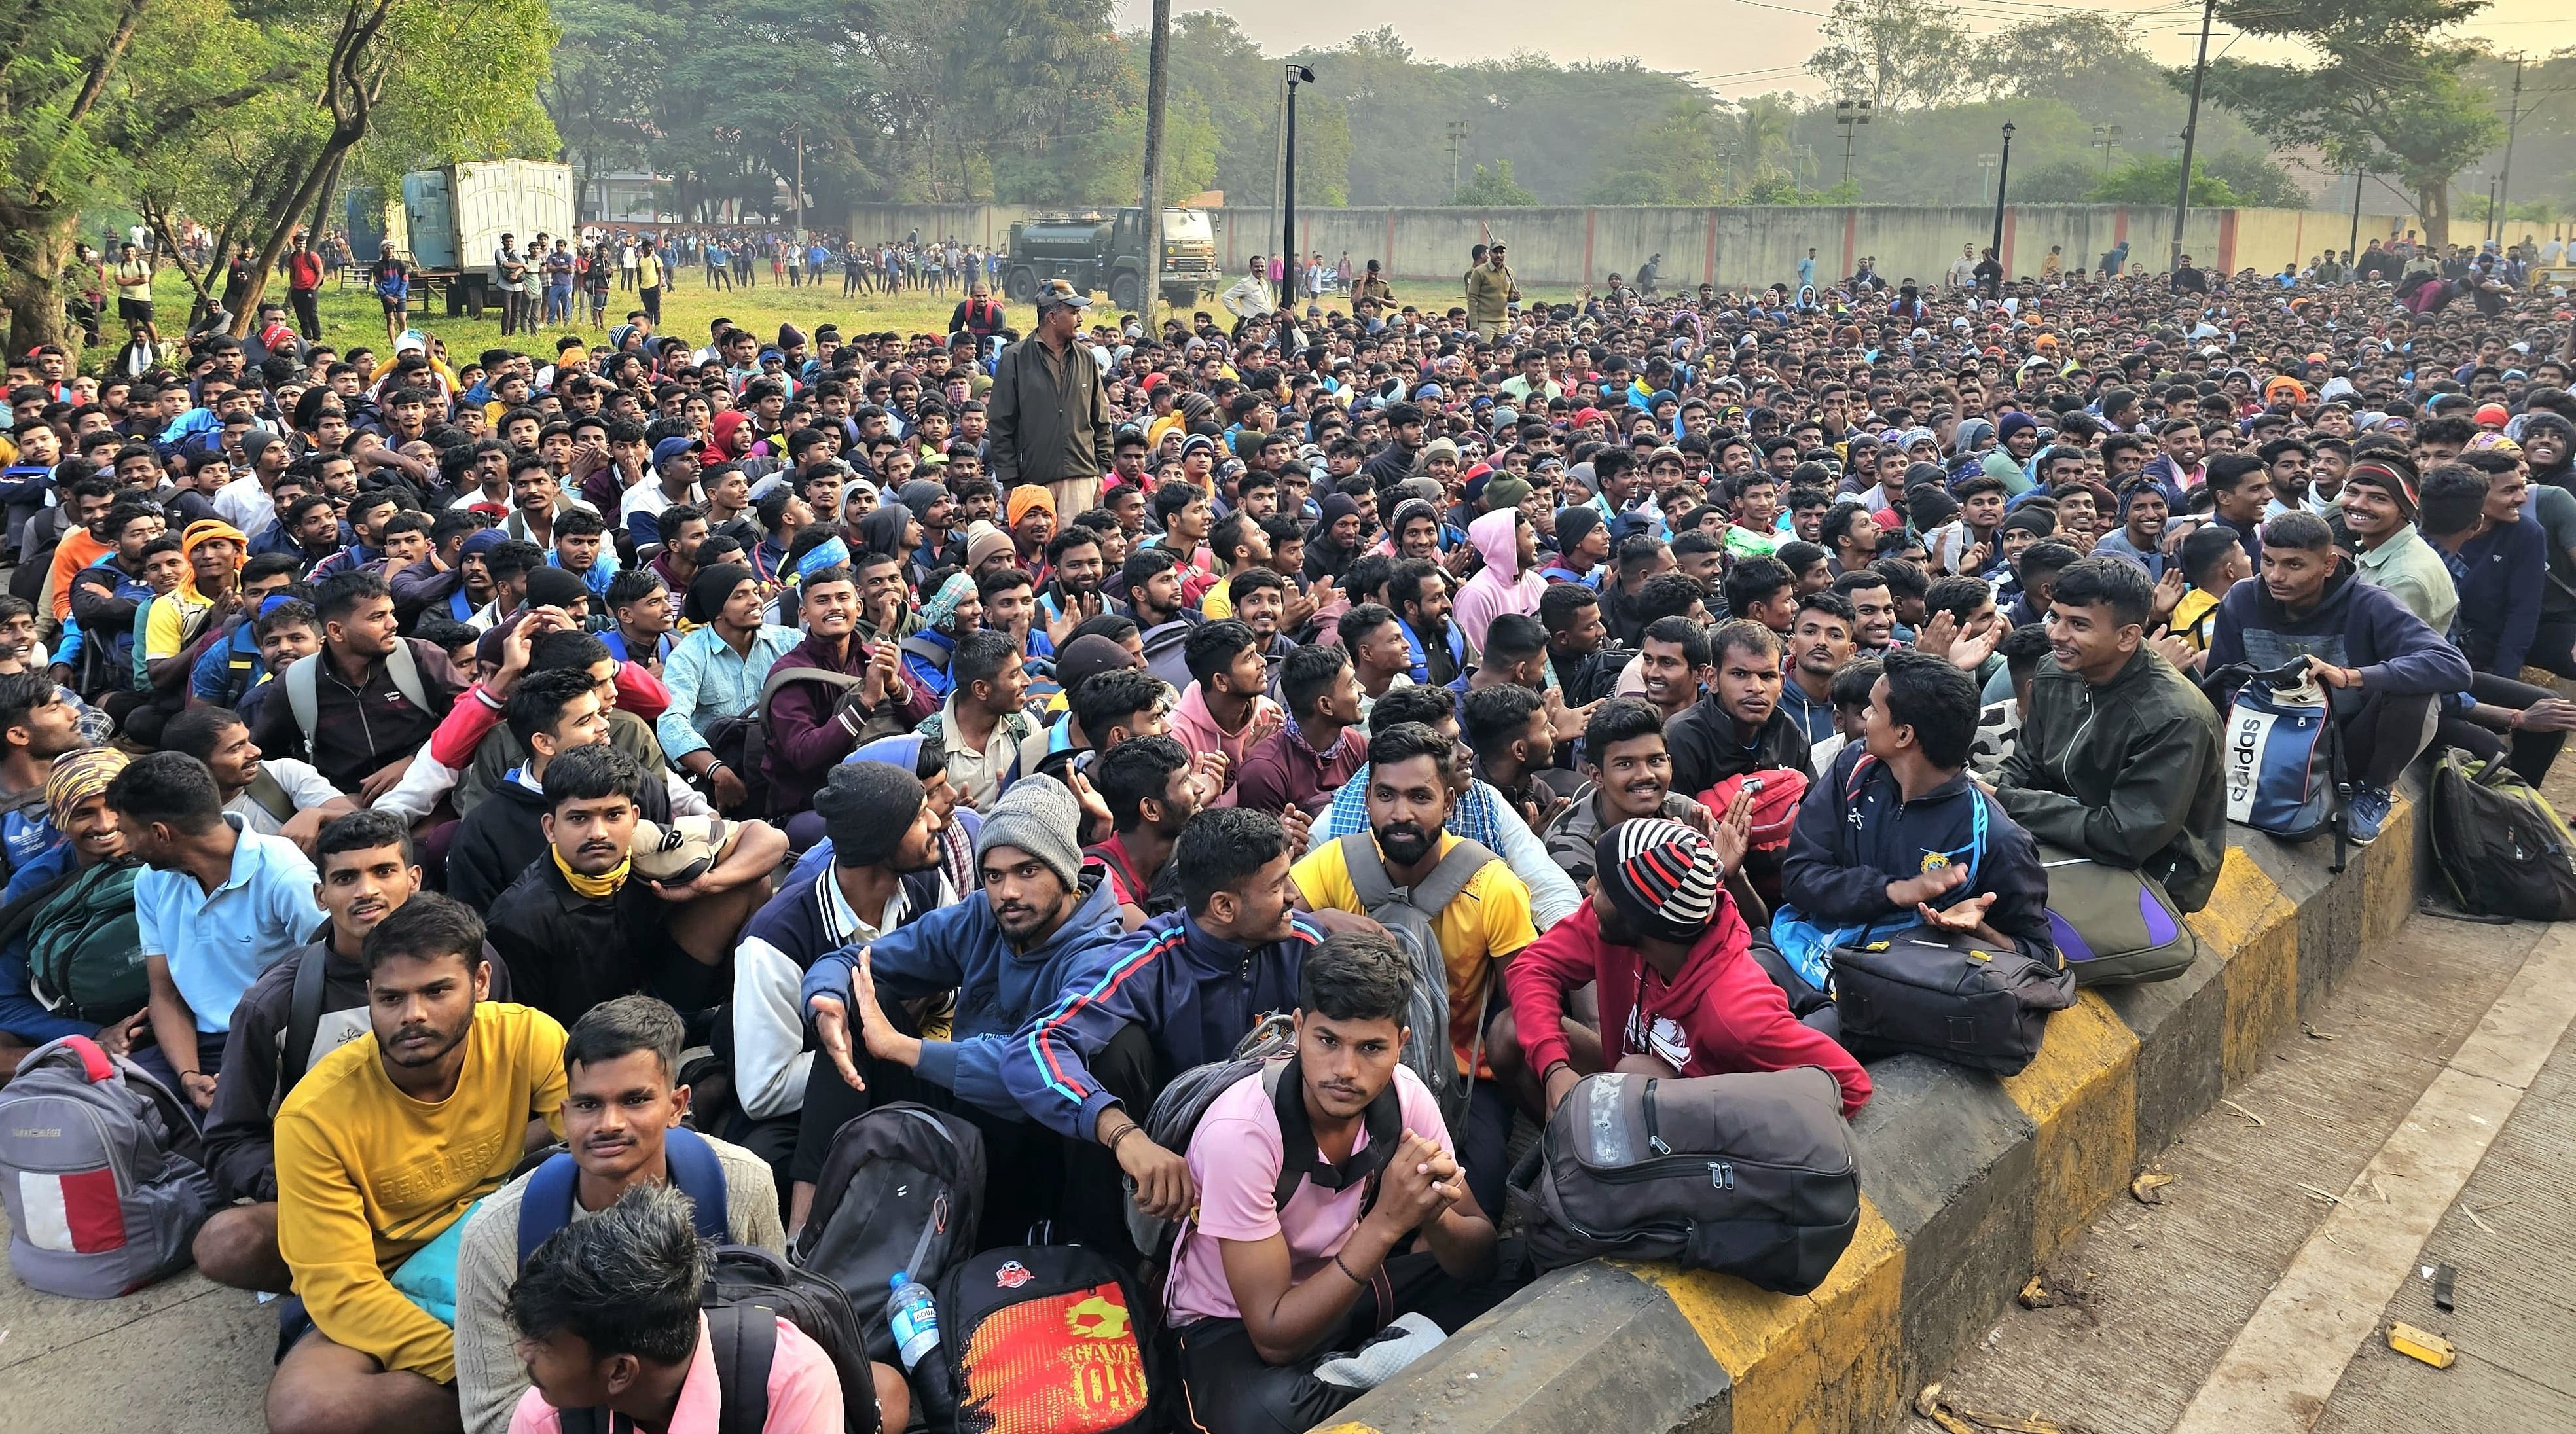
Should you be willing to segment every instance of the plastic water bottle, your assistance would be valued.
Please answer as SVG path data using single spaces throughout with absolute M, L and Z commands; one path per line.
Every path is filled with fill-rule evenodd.
M 938 1350 L 941 1340 L 934 1293 L 904 1271 L 891 1276 L 887 1320 L 901 1360 L 916 1395 L 937 1426 L 953 1418 L 955 1403 L 945 1360 L 929 1357 Z

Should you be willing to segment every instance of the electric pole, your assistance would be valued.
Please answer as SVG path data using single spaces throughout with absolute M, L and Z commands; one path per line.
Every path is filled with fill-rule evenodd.
M 1468 123 L 1454 119 L 1445 126 L 1445 136 L 1451 160 L 1452 176 L 1451 203 L 1456 204 L 1460 188 L 1460 162 L 1463 145 L 1470 133 Z
M 2184 243 L 2184 229 L 2190 204 L 2190 188 L 2196 139 L 2197 115 L 2200 104 L 2208 59 L 2208 49 L 2217 0 L 2204 0 L 2204 10 L 2196 62 L 2194 67 L 2186 124 L 2182 132 L 2181 171 L 2168 262 L 2168 273 L 2179 269 Z
M 1141 224 L 1144 252 L 1138 303 L 1147 340 L 1158 334 L 1155 306 L 1160 300 L 1163 259 L 1163 162 L 1170 0 L 1154 0 L 1151 23 Z
M 2511 167 L 2515 136 L 2520 116 L 2519 102 L 2523 89 L 2523 72 L 2526 61 L 2522 54 L 2514 56 L 2515 69 L 2509 114 L 2507 143 L 2504 150 L 2498 180 L 2496 201 L 2490 205 L 2491 236 L 2502 246 L 2506 236 L 2504 206 L 2509 200 Z

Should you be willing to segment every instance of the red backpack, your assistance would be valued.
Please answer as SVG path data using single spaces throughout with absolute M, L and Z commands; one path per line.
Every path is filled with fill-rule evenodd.
M 1755 790 L 1752 806 L 1752 850 L 1776 855 L 1784 850 L 1809 781 L 1805 773 L 1793 769 L 1774 768 L 1757 770 L 1723 779 L 1697 798 L 1716 817 L 1722 820 L 1741 789 L 1751 784 Z

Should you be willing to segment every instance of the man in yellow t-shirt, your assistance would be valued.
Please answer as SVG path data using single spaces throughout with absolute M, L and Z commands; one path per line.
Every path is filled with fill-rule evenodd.
M 661 319 L 660 307 L 663 289 L 662 264 L 650 239 L 640 242 L 636 256 L 635 277 L 640 305 L 653 327 L 658 327 Z
M 273 1377 L 266 1402 L 271 1427 L 360 1431 L 457 1426 L 453 1329 L 416 1298 L 444 1299 L 453 1315 L 455 1240 L 442 1240 L 481 1198 L 500 1187 L 526 1151 L 531 1119 L 561 1136 L 565 1032 L 554 1019 L 532 1008 L 489 1002 L 483 923 L 469 908 L 442 896 L 422 893 L 387 915 L 365 940 L 371 1031 L 317 1062 L 286 1098 L 275 1120 L 279 1245 L 303 1307 L 281 1313 L 282 1342 L 291 1342 Z
M 1452 1126 L 1457 1156 L 1479 1201 L 1501 1202 L 1513 1103 L 1493 1074 L 1496 1063 L 1515 1070 L 1521 1062 L 1505 1015 L 1510 1003 L 1499 987 L 1501 964 L 1535 940 L 1528 889 L 1500 859 L 1487 862 L 1432 919 L 1447 976 L 1451 1029 L 1446 1033 L 1458 1072 L 1477 1072 L 1470 1110 Z M 1444 831 L 1453 801 L 1458 747 L 1450 738 L 1420 723 L 1397 723 L 1371 736 L 1366 777 L 1367 842 L 1391 886 L 1407 892 L 1429 879 L 1459 838 Z M 1368 915 L 1351 878 L 1348 850 L 1362 842 L 1348 839 L 1327 843 L 1292 866 L 1291 874 L 1303 909 Z M 1473 1064 L 1480 1012 L 1487 1023 L 1484 1061 Z M 1411 1039 L 1438 1038 L 1416 1031 Z

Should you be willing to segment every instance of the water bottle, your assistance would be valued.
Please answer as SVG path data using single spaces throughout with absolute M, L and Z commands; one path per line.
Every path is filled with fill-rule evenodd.
M 955 1403 L 945 1360 L 933 1357 L 941 1343 L 934 1292 L 904 1271 L 891 1276 L 887 1318 L 891 1334 L 916 1396 L 937 1428 L 954 1419 Z

